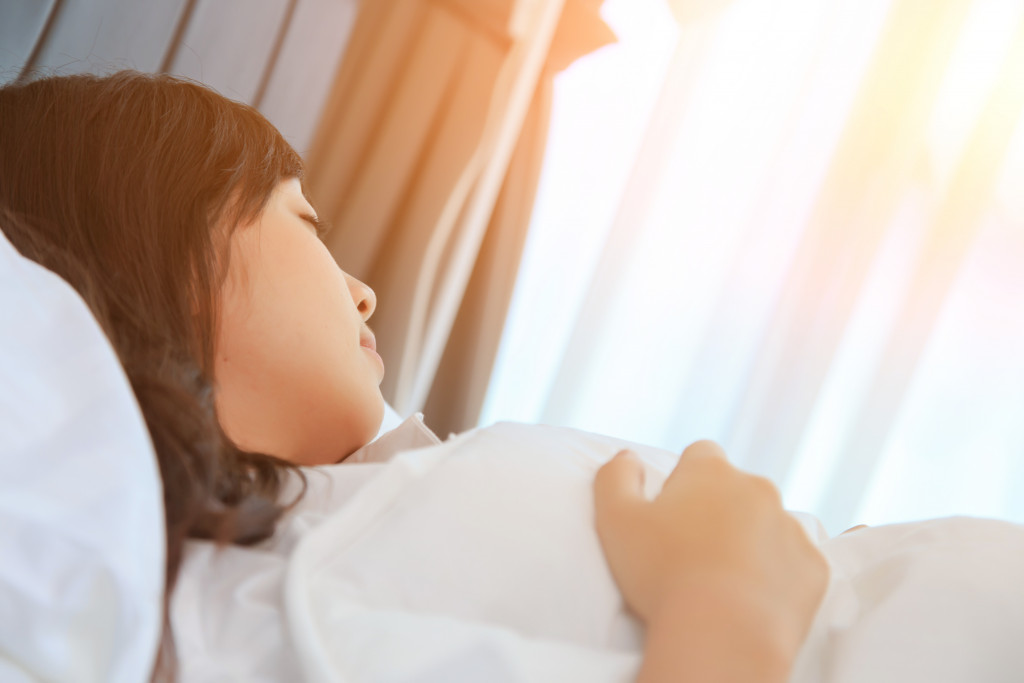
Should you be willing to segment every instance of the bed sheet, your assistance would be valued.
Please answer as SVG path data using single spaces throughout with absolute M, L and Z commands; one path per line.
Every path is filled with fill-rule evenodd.
M 604 562 L 593 526 L 591 485 L 596 468 L 624 446 L 635 448 L 647 465 L 647 493 L 654 495 L 675 463 L 676 454 L 570 429 L 501 423 L 455 437 L 442 444 L 401 453 L 388 462 L 330 467 L 322 482 L 312 481 L 311 501 L 323 500 L 322 486 L 335 491 L 331 511 L 319 506 L 307 515 L 300 504 L 280 538 L 256 548 L 216 551 L 207 544 L 194 544 L 186 561 L 173 611 L 185 681 L 221 680 L 226 676 L 256 680 L 437 682 L 466 681 L 578 681 L 620 683 L 632 680 L 639 664 L 644 632 L 625 607 Z M 803 516 L 804 527 L 819 542 L 833 569 L 830 587 L 791 680 L 803 683 L 870 681 L 1018 681 L 1024 668 L 1024 591 L 1024 528 L 1010 523 L 963 518 L 872 528 L 827 540 L 815 520 Z

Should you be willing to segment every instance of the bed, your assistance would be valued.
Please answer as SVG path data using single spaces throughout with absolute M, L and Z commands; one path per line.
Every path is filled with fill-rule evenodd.
M 309 470 L 310 492 L 269 541 L 255 547 L 217 549 L 206 542 L 192 541 L 172 604 L 183 681 L 564 681 L 624 682 L 632 679 L 639 663 L 644 631 L 625 608 L 602 558 L 592 523 L 591 481 L 597 467 L 627 443 L 609 437 L 553 427 L 501 423 L 440 441 L 413 415 L 352 462 Z M 112 350 L 77 295 L 59 278 L 21 257 L 0 237 L 0 557 L 0 681 L 143 681 L 149 677 L 160 631 L 164 558 L 161 492 L 156 465 L 140 415 Z M 1020 681 L 1024 671 L 1024 527 L 994 520 L 955 518 L 871 528 L 828 539 L 813 517 L 799 518 L 833 568 L 830 587 L 791 679 L 798 682 Z M 656 492 L 676 457 L 668 452 L 629 443 L 646 462 L 648 493 Z

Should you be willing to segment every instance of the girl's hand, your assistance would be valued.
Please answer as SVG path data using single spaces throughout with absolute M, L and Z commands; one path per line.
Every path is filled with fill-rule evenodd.
M 768 480 L 741 472 L 729 465 L 719 445 L 705 441 L 688 446 L 657 497 L 650 501 L 643 496 L 643 469 L 636 456 L 625 450 L 599 469 L 595 482 L 596 528 L 612 573 L 629 607 L 648 624 L 648 649 L 644 670 L 666 672 L 682 654 L 651 653 L 650 649 L 660 633 L 670 632 L 694 646 L 689 658 L 734 662 L 750 654 L 750 666 L 767 674 L 766 658 L 781 666 L 783 681 L 808 631 L 829 579 L 827 563 L 796 520 L 784 511 L 777 490 Z M 769 680 L 776 677 L 748 678 L 730 675 L 702 680 Z M 676 666 L 667 677 L 698 670 Z

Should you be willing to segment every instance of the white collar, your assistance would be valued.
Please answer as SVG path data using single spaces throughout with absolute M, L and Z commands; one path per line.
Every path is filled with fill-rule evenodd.
M 424 424 L 422 413 L 415 413 L 393 429 L 383 434 L 375 440 L 357 450 L 342 460 L 337 464 L 370 463 L 383 463 L 388 461 L 399 452 L 429 446 L 441 444 L 441 440 Z

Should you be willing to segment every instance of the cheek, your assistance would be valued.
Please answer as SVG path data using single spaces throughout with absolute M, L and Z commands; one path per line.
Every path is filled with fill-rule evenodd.
M 265 366 L 281 365 L 283 371 L 293 371 L 304 366 L 319 367 L 323 371 L 358 351 L 358 329 L 346 314 L 344 294 L 339 285 L 340 278 L 317 263 L 303 269 L 292 268 L 285 260 L 267 263 L 257 276 L 251 278 L 247 292 L 233 286 L 224 296 L 223 355 L 231 357 L 244 349 L 246 361 L 258 361 Z M 262 367 L 263 372 L 272 367 Z
M 247 278 L 229 279 L 222 294 L 222 314 L 215 369 L 218 385 L 218 405 L 225 431 L 237 442 L 299 462 L 330 462 L 362 445 L 376 434 L 382 408 L 375 368 L 359 344 L 361 321 L 345 285 L 343 273 L 333 264 L 308 259 L 306 269 L 295 269 L 287 258 L 266 261 Z

